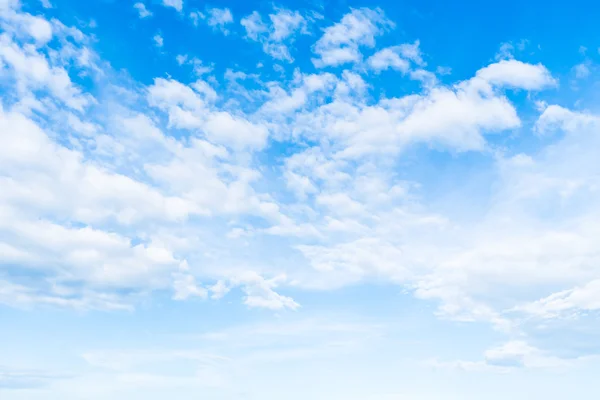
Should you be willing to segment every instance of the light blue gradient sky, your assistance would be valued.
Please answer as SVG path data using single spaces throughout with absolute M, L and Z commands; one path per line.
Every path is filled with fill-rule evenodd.
M 0 0 L 0 399 L 8 399 L 350 399 L 598 399 L 600 279 L 600 190 L 597 23 L 600 9 L 583 2 L 424 2 L 292 1 L 284 2 L 164 0 Z

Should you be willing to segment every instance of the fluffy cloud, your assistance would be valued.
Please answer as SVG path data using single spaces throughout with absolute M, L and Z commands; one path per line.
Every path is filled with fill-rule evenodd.
M 264 22 L 260 14 L 256 11 L 249 15 L 243 18 L 240 22 L 246 31 L 246 36 L 248 39 L 262 43 L 264 52 L 276 59 L 291 62 L 294 60 L 289 51 L 288 45 L 294 41 L 294 35 L 299 34 L 307 34 L 307 20 L 297 11 L 293 11 L 282 8 L 277 8 L 274 13 L 269 14 L 270 25 Z
M 219 30 L 225 34 L 229 34 L 229 30 L 225 28 L 229 24 L 233 23 L 233 16 L 231 12 L 228 8 L 218 9 L 220 8 L 209 8 L 207 11 L 208 16 L 207 20 L 207 24 L 215 29 Z
M 540 90 L 551 87 L 556 86 L 557 82 L 551 75 L 549 71 L 541 64 L 535 65 L 527 64 L 517 60 L 502 60 L 496 63 L 481 69 L 477 72 L 477 76 L 496 86 L 501 86 L 519 88 L 527 90 Z
M 58 99 L 69 107 L 81 111 L 91 102 L 91 97 L 84 94 L 73 84 L 67 70 L 60 64 L 54 65 L 46 58 L 41 55 L 33 48 L 19 46 L 7 33 L 0 35 L 0 58 L 12 71 L 15 77 L 15 89 L 25 97 L 28 92 L 41 89 L 49 91 Z M 30 32 L 31 36 L 37 33 Z
M 81 32 L 57 24 L 58 46 L 64 57 L 50 57 L 51 50 L 23 44 L 30 37 L 43 46 L 37 30 L 30 30 L 16 9 L 8 8 L 6 12 L 20 17 L 8 20 L 12 33 L 3 34 L 0 54 L 9 86 L 14 84 L 14 97 L 4 97 L 0 113 L 2 159 L 0 166 L 4 190 L 0 196 L 0 212 L 4 217 L 0 229 L 4 238 L 2 263 L 18 263 L 22 269 L 40 277 L 36 285 L 27 285 L 11 270 L 2 275 L 0 302 L 27 308 L 38 304 L 86 309 L 131 309 L 134 295 L 152 290 L 174 290 L 174 298 L 205 297 L 207 292 L 196 279 L 197 270 L 189 267 L 184 257 L 175 254 L 174 249 L 188 248 L 184 240 L 148 229 L 150 225 L 164 229 L 172 223 L 185 221 L 191 216 L 248 213 L 272 220 L 279 218 L 277 207 L 267 198 L 256 193 L 250 185 L 261 175 L 243 162 L 238 164 L 219 143 L 225 143 L 241 154 L 245 149 L 265 146 L 268 131 L 244 118 L 216 108 L 217 92 L 203 80 L 188 86 L 172 80 L 157 79 L 154 85 L 139 91 L 131 87 L 107 86 L 102 103 L 112 110 L 107 114 L 97 106 L 98 101 L 71 81 L 71 74 L 83 69 L 94 79 L 99 66 L 93 53 L 85 47 L 85 38 Z M 127 108 L 127 99 L 148 100 L 148 106 L 167 112 L 172 126 L 195 130 L 216 144 L 212 144 L 198 137 L 180 141 L 164 133 L 151 113 Z M 269 290 L 270 284 L 251 296 L 253 306 L 263 295 L 292 307 L 294 302 Z M 98 79 L 111 79 L 112 70 L 103 69 Z M 65 41 L 65 32 L 76 38 L 79 42 Z M 256 274 L 256 288 L 262 275 Z
M 332 140 L 341 157 L 355 158 L 374 153 L 395 153 L 410 143 L 422 141 L 438 142 L 460 150 L 479 150 L 483 148 L 485 141 L 482 134 L 516 128 L 521 124 L 514 108 L 506 98 L 494 92 L 492 87 L 477 78 L 457 84 L 453 88 L 441 87 L 434 87 L 428 93 L 421 95 L 411 95 L 401 98 L 383 99 L 377 104 L 369 105 L 361 101 L 347 101 L 342 97 L 315 109 L 300 113 L 296 117 L 294 129 L 299 134 L 306 135 L 313 139 L 326 137 Z M 336 88 L 345 91 L 351 90 L 351 75 L 346 75 L 346 79 L 338 84 Z
M 374 9 L 363 8 L 359 9 L 354 9 L 349 13 L 343 16 L 341 21 L 325 29 L 324 33 L 314 46 L 314 53 L 319 57 L 312 60 L 316 67 L 336 66 L 352 62 L 357 62 L 361 60 L 362 56 L 360 52 L 360 47 L 373 47 L 375 44 L 375 37 L 381 34 L 386 30 L 394 26 L 392 22 L 386 18 L 384 12 L 380 9 Z
M 411 44 L 409 43 L 390 47 L 380 50 L 368 58 L 367 63 L 372 70 L 379 72 L 391 68 L 399 71 L 403 73 L 407 73 L 410 67 L 410 62 L 412 62 L 418 66 L 424 66 L 425 64 L 422 58 L 421 51 L 419 47 L 420 43 L 417 41 Z
M 532 130 L 547 144 L 532 152 L 502 151 L 498 146 L 513 129 L 527 128 L 506 90 L 536 91 L 556 87 L 557 81 L 544 66 L 505 58 L 473 72 L 473 77 L 443 86 L 427 68 L 418 41 L 371 51 L 372 56 L 356 69 L 318 73 L 296 69 L 290 80 L 264 81 L 252 71 L 229 71 L 221 78 L 191 56 L 178 56 L 177 63 L 206 69 L 191 80 L 159 76 L 146 85 L 123 78 L 100 60 L 83 33 L 20 11 L 13 3 L 1 9 L 4 32 L 0 37 L 3 97 L 0 112 L 0 222 L 2 265 L 10 265 L 0 278 L 0 302 L 28 308 L 39 304 L 83 309 L 131 309 L 139 298 L 153 291 L 168 291 L 175 301 L 194 298 L 212 301 L 237 294 L 247 307 L 277 311 L 301 309 L 286 290 L 327 290 L 360 283 L 385 282 L 401 286 L 418 299 L 437 303 L 439 316 L 465 321 L 485 321 L 514 338 L 529 333 L 519 318 L 570 316 L 597 309 L 598 255 L 598 171 L 596 157 L 599 116 L 546 104 Z M 355 9 L 326 29 L 313 48 L 316 68 L 361 62 L 363 48 L 375 48 L 375 38 L 393 26 L 381 10 Z M 295 35 L 307 33 L 308 14 L 277 8 L 267 19 L 254 12 L 241 20 L 249 40 L 257 41 L 274 58 L 292 61 L 289 47 Z M 486 160 L 472 191 L 465 190 L 474 173 L 452 177 L 436 169 L 441 185 L 410 171 L 411 149 L 426 152 L 428 145 L 459 158 L 476 156 Z M 496 369 L 512 364 L 533 367 L 563 362 L 525 341 L 511 340 L 490 350 L 469 366 Z M 386 97 L 363 66 L 379 72 L 390 67 L 424 83 L 422 91 Z M 207 24 L 222 27 L 234 18 L 223 9 L 204 15 Z M 170 6 L 182 10 L 182 2 L 168 2 Z
M 163 6 L 173 8 L 178 11 L 181 12 L 183 8 L 183 0 L 162 0 L 162 2 Z
M 153 15 L 153 13 L 147 9 L 144 3 L 139 2 L 134 4 L 134 7 L 138 12 L 139 17 L 143 19 L 143 18 L 147 18 Z
M 408 70 L 410 65 L 408 61 L 400 57 L 398 50 L 398 47 L 390 47 L 379 51 L 370 57 L 367 62 L 372 69 L 378 72 L 390 68 L 406 73 Z
M 237 150 L 247 148 L 261 149 L 265 146 L 269 131 L 264 125 L 255 124 L 242 117 L 238 117 L 226 111 L 214 110 L 211 104 L 216 100 L 217 95 L 210 85 L 200 80 L 194 83 L 191 87 L 176 81 L 159 78 L 155 80 L 155 84 L 148 89 L 148 96 L 151 104 L 168 113 L 170 126 L 187 129 L 198 129 L 202 131 L 208 140 L 216 144 L 225 145 Z

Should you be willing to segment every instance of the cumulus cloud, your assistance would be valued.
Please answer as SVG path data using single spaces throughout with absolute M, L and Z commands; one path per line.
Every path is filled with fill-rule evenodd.
M 512 104 L 504 97 L 495 93 L 490 85 L 478 79 L 473 79 L 456 84 L 453 88 L 441 87 L 434 87 L 427 93 L 420 95 L 411 95 L 401 98 L 385 99 L 374 105 L 368 105 L 360 101 L 345 101 L 341 98 L 312 110 L 300 113 L 296 118 L 295 130 L 299 133 L 315 139 L 315 132 L 334 141 L 339 156 L 355 158 L 374 153 L 395 153 L 407 145 L 416 141 L 429 141 L 438 142 L 460 150 L 481 150 L 485 145 L 484 134 L 520 127 L 520 121 Z M 346 79 L 338 83 L 337 89 L 349 90 L 351 75 L 346 75 Z M 345 123 L 338 123 L 342 118 Z
M 477 76 L 497 86 L 519 88 L 527 90 L 540 90 L 556 86 L 557 82 L 543 65 L 539 64 L 535 65 L 529 64 L 514 59 L 512 60 L 502 60 L 481 69 L 477 72 Z
M 314 46 L 313 52 L 318 56 L 312 60 L 316 67 L 336 66 L 360 61 L 362 57 L 360 50 L 361 47 L 373 47 L 375 44 L 375 37 L 381 34 L 394 26 L 393 22 L 387 19 L 384 13 L 381 9 L 374 9 L 363 8 L 359 9 L 354 9 L 349 13 L 343 16 L 341 21 L 325 29 L 324 33 Z
M 398 70 L 405 73 L 408 71 L 410 65 L 408 61 L 400 57 L 400 55 L 396 52 L 397 48 L 387 48 L 377 52 L 368 59 L 367 62 L 372 69 L 378 72 L 386 69 L 391 68 Z
M 178 11 L 181 12 L 183 9 L 183 0 L 162 0 L 162 2 L 163 6 L 173 8 Z
M 257 307 L 275 310 L 279 310 L 287 308 L 294 310 L 301 306 L 290 297 L 284 296 L 274 291 L 280 281 L 285 280 L 285 276 L 277 277 L 268 280 L 254 273 L 246 273 L 236 278 L 236 283 L 241 284 L 243 290 L 246 296 L 244 302 L 249 307 Z
M 201 129 L 209 140 L 214 143 L 226 145 L 235 149 L 252 148 L 261 148 L 265 146 L 268 136 L 268 130 L 265 126 L 253 123 L 243 118 L 237 117 L 226 111 L 210 111 L 212 102 L 216 99 L 216 92 L 205 81 L 198 81 L 190 87 L 173 80 L 165 80 L 160 78 L 155 80 L 155 84 L 149 88 L 148 94 L 150 102 L 168 113 L 170 126 L 189 129 L 194 128 Z
M 276 59 L 291 62 L 294 60 L 289 51 L 288 47 L 294 40 L 295 34 L 308 34 L 307 26 L 308 22 L 298 11 L 293 11 L 283 8 L 276 8 L 273 13 L 269 14 L 270 24 L 265 23 L 260 14 L 256 11 L 245 17 L 240 22 L 246 32 L 246 37 L 250 40 L 257 41 L 263 45 L 263 51 Z
M 513 130 L 526 127 L 506 90 L 541 91 L 558 85 L 548 68 L 507 57 L 482 68 L 463 80 L 442 85 L 427 68 L 420 41 L 375 49 L 375 38 L 393 26 L 380 9 L 354 9 L 326 29 L 313 48 L 316 67 L 334 67 L 362 61 L 364 48 L 374 48 L 364 64 L 353 70 L 308 73 L 298 68 L 289 79 L 266 80 L 240 65 L 220 76 L 206 64 L 184 51 L 175 61 L 197 69 L 195 77 L 158 74 L 148 83 L 135 82 L 116 73 L 92 51 L 91 42 L 81 31 L 25 13 L 13 5 L 3 8 L 0 40 L 3 103 L 0 109 L 0 204 L 1 262 L 12 267 L 0 277 L 0 302 L 19 307 L 46 305 L 86 309 L 130 310 L 141 295 L 166 290 L 174 300 L 216 301 L 238 295 L 246 306 L 280 312 L 301 309 L 288 290 L 327 289 L 381 281 L 401 286 L 416 298 L 436 303 L 438 316 L 465 321 L 484 321 L 511 335 L 525 334 L 518 318 L 570 316 L 597 309 L 598 220 L 597 115 L 541 103 L 533 130 L 548 142 L 535 151 L 501 151 L 490 135 L 508 135 Z M 248 40 L 256 41 L 274 58 L 291 61 L 290 45 L 296 35 L 308 33 L 309 14 L 277 8 L 267 18 L 255 12 L 241 19 Z M 435 175 L 445 186 L 422 179 L 410 169 L 411 149 L 431 155 L 430 146 L 437 152 L 451 152 L 453 160 L 468 156 L 484 160 L 480 178 L 466 186 L 473 173 L 457 176 L 436 169 Z M 527 341 L 510 340 L 467 365 L 495 369 L 513 365 L 533 367 L 563 363 Z M 379 72 L 390 67 L 401 72 L 400 79 L 419 79 L 425 89 L 387 96 L 362 66 Z M 214 8 L 197 17 L 216 27 L 230 27 L 231 14 Z

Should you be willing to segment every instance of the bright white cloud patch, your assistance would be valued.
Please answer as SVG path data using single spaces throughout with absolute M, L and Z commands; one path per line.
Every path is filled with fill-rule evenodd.
M 162 0 L 162 4 L 166 7 L 168 7 L 173 8 L 178 11 L 181 12 L 183 8 L 183 0 Z
M 494 85 L 520 88 L 528 90 L 540 90 L 546 88 L 555 86 L 557 83 L 548 70 L 541 64 L 535 65 L 527 64 L 517 60 L 503 60 L 481 69 L 477 72 L 477 76 L 489 82 Z
M 291 62 L 294 60 L 290 53 L 288 46 L 294 41 L 294 36 L 298 34 L 307 34 L 307 20 L 297 11 L 292 11 L 282 8 L 274 9 L 274 13 L 269 14 L 270 24 L 264 22 L 261 15 L 255 11 L 251 14 L 243 18 L 240 22 L 244 28 L 248 39 L 262 43 L 264 52 L 276 59 Z
M 367 61 L 370 67 L 376 71 L 381 71 L 386 69 L 391 68 L 398 70 L 404 73 L 408 71 L 410 65 L 408 61 L 400 57 L 397 51 L 397 48 L 387 48 L 379 51 L 370 57 Z
M 419 66 L 423 66 L 424 62 L 421 56 L 421 52 L 419 48 L 419 43 L 418 41 L 412 44 L 409 43 L 391 47 L 380 50 L 367 59 L 367 63 L 374 71 L 379 72 L 391 68 L 399 71 L 403 73 L 407 73 L 410 67 L 411 62 Z
M 336 66 L 360 61 L 362 57 L 360 50 L 361 47 L 371 47 L 375 46 L 375 37 L 381 34 L 386 30 L 395 26 L 392 22 L 386 18 L 384 12 L 380 9 L 374 9 L 363 8 L 359 9 L 355 9 L 342 17 L 341 21 L 327 28 L 322 36 L 314 45 L 314 53 L 319 57 L 312 60 L 316 67 Z

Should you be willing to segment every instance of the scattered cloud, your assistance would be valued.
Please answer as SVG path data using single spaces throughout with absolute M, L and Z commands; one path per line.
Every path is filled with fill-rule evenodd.
M 590 69 L 587 63 L 580 63 L 573 67 L 573 72 L 575 76 L 576 79 L 586 79 L 590 74 Z
M 156 34 L 155 36 L 154 34 L 153 40 L 156 47 L 161 48 L 164 46 L 164 39 L 162 35 L 160 34 Z
M 181 55 L 176 56 L 176 60 L 179 66 L 186 65 L 192 65 L 195 76 L 200 77 L 213 71 L 213 67 L 206 65 L 199 59 L 195 57 L 190 57 L 184 54 L 179 54 Z
M 270 24 L 265 23 L 260 14 L 256 11 L 245 17 L 240 22 L 245 29 L 247 39 L 262 43 L 264 52 L 278 60 L 284 60 L 290 62 L 294 60 L 289 51 L 288 45 L 292 43 L 296 34 L 308 34 L 307 26 L 308 22 L 298 11 L 293 11 L 282 8 L 276 8 L 273 13 L 269 14 Z
M 227 36 L 230 33 L 226 26 L 234 22 L 233 16 L 231 12 L 228 8 L 218 9 L 220 8 L 208 8 L 207 11 L 207 24 L 215 29 L 220 31 Z
M 370 57 L 367 61 L 370 67 L 377 72 L 391 68 L 398 70 L 404 73 L 408 72 L 410 65 L 409 61 L 400 57 L 398 53 L 398 47 L 390 47 L 379 51 Z
M 141 18 L 141 19 L 150 17 L 154 14 L 153 13 L 147 9 L 144 3 L 139 2 L 134 4 L 134 8 L 138 11 L 139 18 Z
M 483 68 L 477 72 L 477 76 L 496 86 L 505 86 L 530 90 L 540 90 L 556 86 L 558 83 L 551 75 L 549 71 L 541 64 L 534 65 L 525 63 L 517 60 L 503 60 Z
M 178 11 L 181 12 L 183 9 L 183 0 L 162 0 L 162 2 L 163 6 L 173 8 Z
M 349 13 L 343 16 L 341 21 L 325 29 L 324 33 L 314 46 L 313 50 L 317 57 L 313 59 L 314 65 L 319 68 L 330 66 L 337 66 L 349 63 L 359 62 L 362 58 L 360 47 L 374 47 L 375 43 L 375 37 L 381 34 L 387 30 L 394 27 L 394 23 L 387 19 L 383 11 L 380 9 L 359 8 L 361 9 L 354 9 Z
M 450 67 L 430 67 L 419 40 L 377 48 L 375 40 L 395 26 L 380 9 L 356 8 L 325 29 L 312 48 L 314 69 L 288 71 L 278 63 L 272 66 L 282 77 L 259 75 L 251 64 L 220 66 L 181 50 L 175 60 L 180 67 L 174 74 L 152 71 L 154 79 L 144 83 L 116 71 L 93 50 L 94 40 L 76 28 L 23 11 L 17 2 L 4 2 L 0 12 L 0 56 L 2 100 L 0 111 L 0 261 L 4 267 L 0 279 L 0 303 L 19 308 L 62 307 L 77 310 L 132 310 L 153 292 L 167 293 L 173 300 L 226 301 L 236 296 L 249 309 L 261 308 L 282 314 L 309 308 L 299 293 L 384 282 L 401 288 L 415 300 L 435 303 L 438 318 L 488 323 L 506 343 L 487 349 L 477 361 L 433 362 L 437 365 L 498 372 L 525 368 L 546 369 L 576 364 L 537 344 L 530 323 L 578 317 L 598 309 L 600 245 L 597 151 L 600 116 L 590 111 L 573 111 L 542 96 L 545 89 L 560 90 L 556 77 L 541 63 L 520 61 L 516 57 L 526 44 L 503 44 L 497 60 L 458 80 L 441 83 L 436 76 L 450 74 Z M 255 41 L 275 60 L 291 62 L 295 38 L 326 20 L 310 13 L 276 8 L 267 16 L 256 11 L 240 20 L 249 41 Z M 209 8 L 190 14 L 190 19 L 229 33 L 234 19 L 229 9 Z M 419 80 L 420 88 L 386 92 L 369 71 L 399 70 L 398 79 Z M 48 377 L 1 371 L 0 386 L 45 386 Z M 301 345 L 278 352 L 254 352 L 244 359 L 247 363 L 302 356 Z M 513 146 L 516 131 L 537 134 L 538 148 Z M 113 355 L 104 357 L 87 355 L 93 367 L 118 365 Z M 334 348 L 329 337 L 311 348 L 310 355 Z M 572 71 L 581 80 L 593 72 L 585 62 Z M 186 356 L 159 353 L 140 358 L 179 360 Z M 162 4 L 183 12 L 183 1 L 164 0 Z M 141 19 L 151 15 L 142 2 L 134 4 Z M 159 33 L 152 38 L 157 47 L 170 46 Z M 528 91 L 527 97 L 511 96 L 514 90 Z M 420 163 L 432 163 L 432 170 L 418 170 Z M 231 358 L 220 353 L 217 364 Z M 221 376 L 221 363 L 212 376 Z M 336 331 L 329 323 L 320 328 Z

